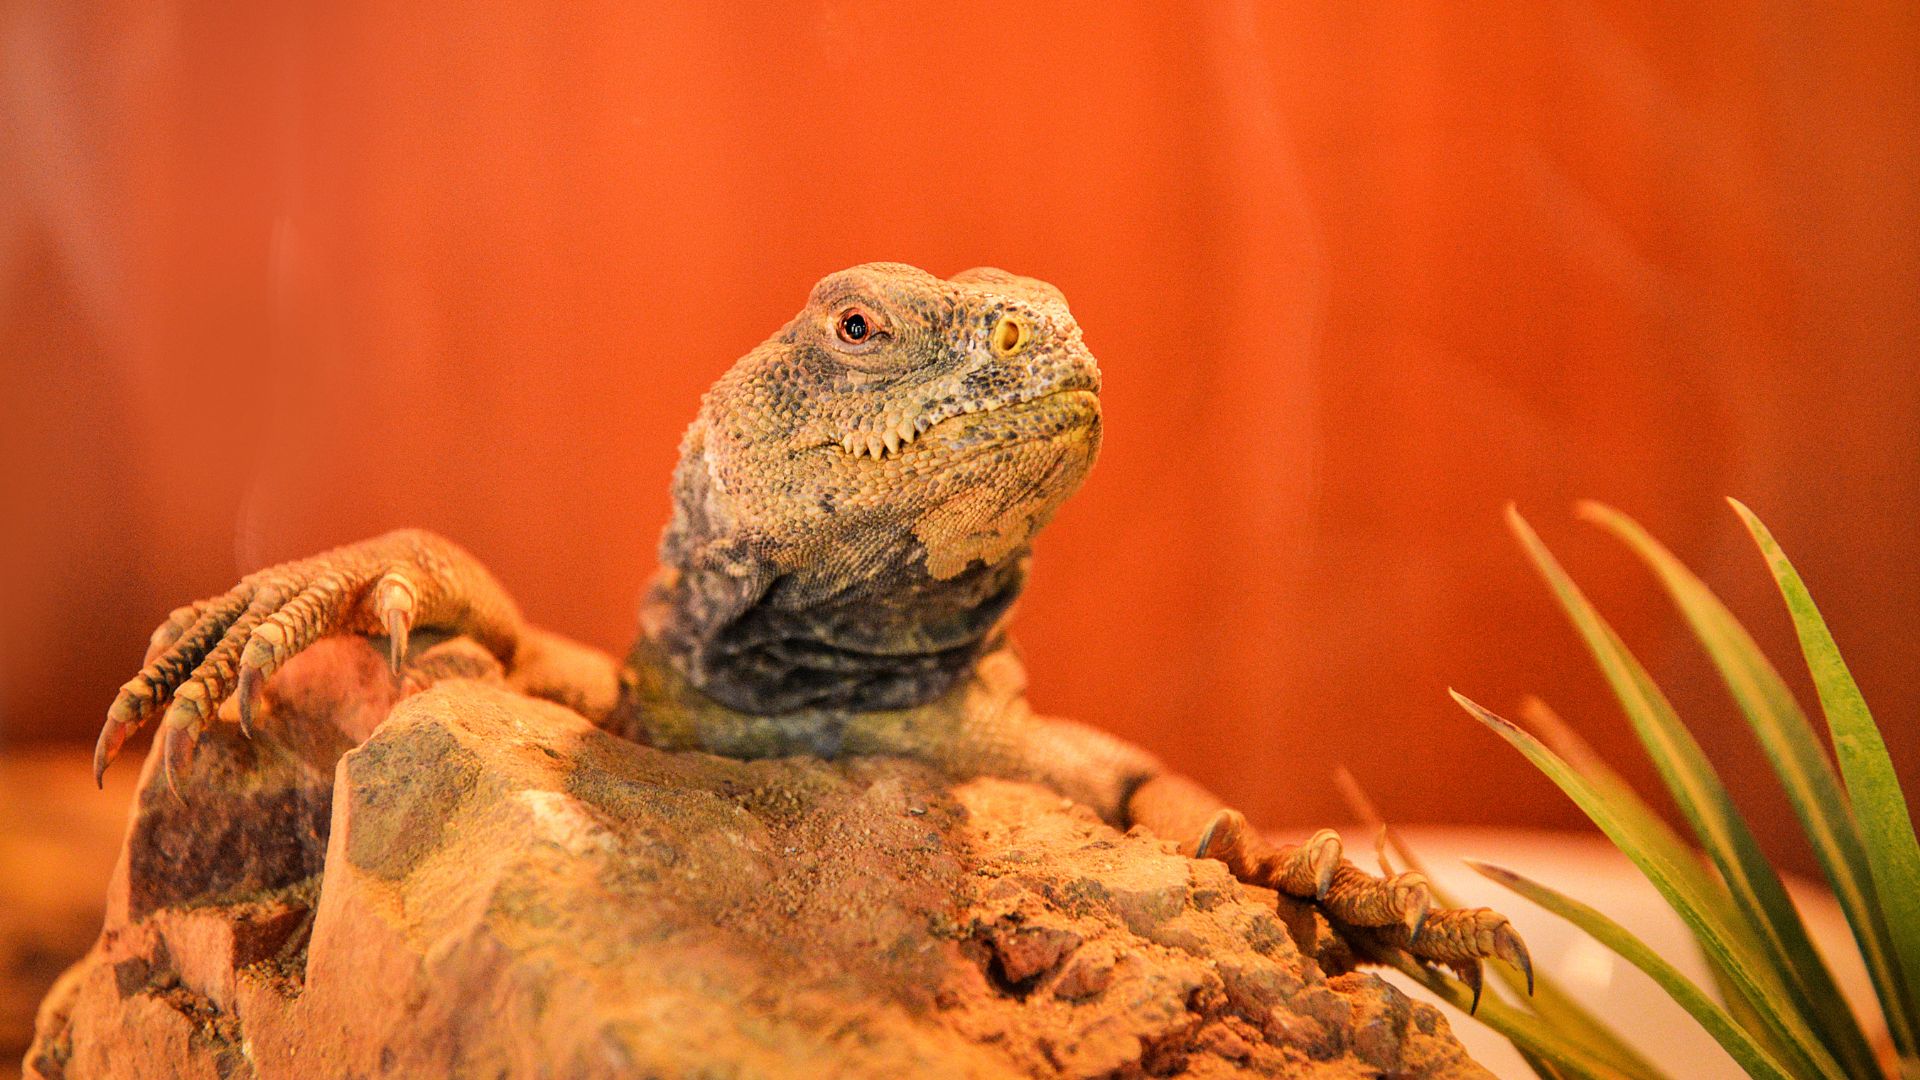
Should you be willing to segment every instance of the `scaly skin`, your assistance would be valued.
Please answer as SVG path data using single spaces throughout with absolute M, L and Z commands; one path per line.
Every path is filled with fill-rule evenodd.
M 252 574 L 226 594 L 176 610 L 154 634 L 146 665 L 114 702 L 95 757 L 98 775 L 138 727 L 160 716 L 169 779 L 199 733 L 222 719 L 252 724 L 263 683 L 293 655 L 327 633 L 385 635 L 405 689 L 496 670 L 520 690 L 567 704 L 609 730 L 667 750 L 695 749 L 736 756 L 891 754 L 927 761 L 957 778 L 986 774 L 1041 782 L 1093 808 L 1116 826 L 1140 825 L 1229 866 L 1239 878 L 1315 905 L 1344 948 L 1323 958 L 1337 965 L 1400 951 L 1478 980 L 1480 960 L 1494 956 L 1528 969 L 1526 949 L 1505 918 L 1487 909 L 1433 910 L 1425 878 L 1414 872 L 1375 878 L 1343 859 L 1339 837 L 1325 830 L 1299 845 L 1272 846 L 1209 792 L 1166 770 L 1146 752 L 1085 725 L 1033 715 L 1025 699 L 1025 674 L 1005 638 L 1004 620 L 1026 577 L 1030 540 L 1087 475 L 1100 443 L 1099 372 L 1060 293 L 1049 284 L 985 268 L 942 280 L 903 264 L 867 264 L 824 278 L 798 317 L 731 368 L 708 393 L 684 440 L 673 482 L 674 516 L 660 543 L 662 570 L 646 594 L 640 637 L 624 663 L 523 624 L 513 601 L 478 562 L 448 540 L 408 529 Z M 425 630 L 470 638 L 485 651 L 409 663 L 409 635 Z

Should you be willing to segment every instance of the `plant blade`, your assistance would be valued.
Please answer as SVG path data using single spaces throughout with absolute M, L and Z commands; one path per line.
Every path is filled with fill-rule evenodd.
M 1469 860 L 1468 864 L 1482 874 L 1568 920 L 1654 979 L 1672 998 L 1691 1014 L 1750 1075 L 1761 1080 L 1788 1080 L 1789 1074 L 1739 1025 L 1692 982 L 1638 938 L 1606 915 L 1553 889 L 1505 869 Z
M 1544 1059 L 1528 1051 L 1515 1047 L 1517 1051 L 1528 1066 L 1542 1080 L 1568 1080 L 1568 1074 L 1550 1064 Z
M 1595 788 L 1620 814 L 1623 829 L 1633 835 L 1634 843 L 1654 852 L 1682 873 L 1686 885 L 1708 905 L 1708 912 L 1731 930 L 1744 931 L 1749 923 L 1734 911 L 1728 893 L 1707 870 L 1702 857 L 1617 773 L 1607 766 L 1579 734 L 1542 701 L 1531 697 L 1522 703 L 1521 714 L 1528 728 Z M 1776 1058 L 1792 1056 L 1760 1018 L 1752 1002 L 1741 994 L 1724 967 L 1696 936 L 1696 942 L 1718 989 L 1721 1002 L 1733 1017 L 1771 1050 Z
M 1920 841 L 1916 838 L 1910 810 L 1882 738 L 1853 677 L 1803 581 L 1766 526 L 1741 502 L 1729 500 L 1765 557 L 1791 617 L 1832 737 L 1837 761 L 1860 828 L 1869 871 L 1882 904 L 1894 954 L 1906 986 L 1913 987 L 1920 978 Z
M 1697 894 L 1715 901 L 1713 909 L 1731 924 L 1738 920 L 1718 881 L 1706 869 L 1702 856 L 1649 805 L 1622 776 L 1609 767 L 1580 735 L 1543 702 L 1530 698 L 1523 702 L 1520 711 L 1524 726 L 1589 782 L 1612 804 L 1637 842 L 1656 851 L 1682 871 Z
M 1840 783 L 1798 701 L 1752 637 L 1707 586 L 1639 524 L 1613 508 L 1590 502 L 1580 505 L 1579 515 L 1615 534 L 1648 564 L 1679 608 L 1715 664 L 1778 775 L 1852 929 L 1889 1022 L 1896 1047 L 1904 1057 L 1914 1054 L 1920 1019 L 1898 967 L 1878 893 L 1869 872 L 1861 834 Z
M 1718 870 L 1734 901 L 1733 910 L 1746 922 L 1762 949 L 1747 962 L 1764 967 L 1785 991 L 1791 1007 L 1818 1033 L 1851 1075 L 1872 1075 L 1879 1070 L 1870 1046 L 1812 942 L 1776 871 L 1769 863 L 1710 762 L 1650 676 L 1574 582 L 1517 510 L 1509 505 L 1508 523 L 1588 646 L 1670 792 Z
M 1645 875 L 1694 934 L 1711 961 L 1721 966 L 1739 993 L 1755 1004 L 1755 1012 L 1776 1040 L 1785 1059 L 1782 1063 L 1797 1077 L 1826 1077 L 1841 1080 L 1847 1076 L 1789 999 L 1763 958 L 1753 956 L 1752 943 L 1741 938 L 1743 930 L 1727 926 L 1713 912 L 1713 902 L 1696 894 L 1688 875 L 1656 850 L 1639 845 L 1614 805 L 1580 774 L 1531 735 L 1457 692 L 1450 691 L 1456 702 L 1516 748 L 1556 783 Z

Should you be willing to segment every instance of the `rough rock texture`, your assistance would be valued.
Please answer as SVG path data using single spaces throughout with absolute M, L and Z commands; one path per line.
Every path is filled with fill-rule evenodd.
M 377 714 L 385 679 L 371 648 L 343 640 L 280 679 L 270 724 L 304 743 L 208 738 L 176 803 L 149 761 L 100 940 L 43 1004 L 27 1076 L 817 1076 L 1226 1075 L 1481 1077 L 1438 1016 L 1367 974 L 1326 978 L 1296 950 L 1268 895 L 1243 889 L 1216 863 L 1185 860 L 1146 834 L 1122 835 L 1042 789 L 989 780 L 950 787 L 921 767 L 895 760 L 747 762 L 650 750 L 603 734 L 569 711 L 475 682 L 448 683 L 405 701 L 365 744 L 339 757 Z

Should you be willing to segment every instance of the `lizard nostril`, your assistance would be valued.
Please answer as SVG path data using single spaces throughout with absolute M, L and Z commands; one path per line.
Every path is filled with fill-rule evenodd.
M 1003 316 L 992 330 L 990 337 L 990 346 L 995 354 L 1003 357 L 1015 355 L 1023 349 L 1031 339 L 1031 330 L 1025 322 L 1013 316 Z

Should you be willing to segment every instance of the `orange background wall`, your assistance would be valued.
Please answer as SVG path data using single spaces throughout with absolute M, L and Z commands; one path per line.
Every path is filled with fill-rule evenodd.
M 1328 773 L 1345 762 L 1399 818 L 1571 825 L 1577 812 L 1445 699 L 1449 684 L 1502 708 L 1537 690 L 1613 753 L 1632 754 L 1622 719 L 1500 524 L 1503 502 L 1517 499 L 1657 672 L 1758 813 L 1785 822 L 1755 750 L 1669 609 L 1627 556 L 1567 513 L 1585 495 L 1622 505 L 1692 561 L 1777 650 L 1792 641 L 1762 568 L 1719 496 L 1742 495 L 1801 561 L 1911 777 L 1917 777 L 1920 430 L 1920 23 L 1911 4 L 1808 10 L 1729 4 L 1267 4 L 781 3 L 730 15 L 655 4 L 197 5 L 128 0 L 0 8 L 0 333 L 5 571 L 0 732 L 8 740 L 87 739 L 164 611 L 253 567 L 408 523 L 448 532 L 487 560 L 536 620 L 614 650 L 631 636 L 679 433 L 711 378 L 795 311 L 818 275 L 866 259 L 906 260 L 945 274 L 983 262 L 1050 279 L 1064 288 L 1107 375 L 1107 449 L 1087 488 L 1042 539 L 1020 627 L 1042 708 L 1094 720 L 1140 741 L 1272 824 L 1345 820 Z

